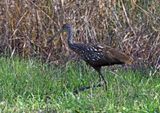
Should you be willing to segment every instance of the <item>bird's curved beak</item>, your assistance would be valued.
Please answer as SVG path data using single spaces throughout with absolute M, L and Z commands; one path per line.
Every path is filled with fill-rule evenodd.
M 58 35 L 62 32 L 64 32 L 64 29 L 61 29 L 61 30 L 57 32 L 57 33 L 47 40 L 47 43 L 49 43 Z

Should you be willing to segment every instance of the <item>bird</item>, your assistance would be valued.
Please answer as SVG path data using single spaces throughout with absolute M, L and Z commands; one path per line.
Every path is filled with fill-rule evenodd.
M 73 41 L 73 29 L 71 24 L 67 23 L 63 25 L 60 31 L 55 34 L 52 38 L 47 41 L 50 42 L 51 42 L 53 38 L 54 37 L 58 34 L 62 32 L 66 32 L 68 37 L 67 39 L 68 47 L 78 55 L 83 60 L 89 65 L 95 69 L 98 73 L 99 77 L 99 80 L 101 83 L 102 81 L 105 88 L 106 90 L 107 88 L 107 82 L 101 71 L 101 68 L 104 66 L 109 66 L 117 64 L 127 64 L 131 65 L 133 61 L 133 59 L 129 56 L 122 52 L 116 49 L 106 45 L 103 46 L 98 44 L 92 44 L 86 43 L 88 44 L 82 43 L 77 43 Z M 74 92 L 81 91 L 88 89 L 91 87 L 82 87 L 77 90 Z M 103 85 L 99 84 L 97 85 L 92 86 L 94 87 L 98 87 Z

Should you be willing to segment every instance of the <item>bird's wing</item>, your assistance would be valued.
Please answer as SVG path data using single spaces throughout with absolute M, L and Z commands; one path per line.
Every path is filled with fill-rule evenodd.
M 93 51 L 96 52 L 102 52 L 104 48 L 102 45 L 92 45 L 93 49 L 94 47 Z
M 113 61 L 119 62 L 126 63 L 130 64 L 132 61 L 132 60 L 129 56 L 122 52 L 114 48 L 113 48 L 106 46 L 103 50 L 105 54 L 106 57 L 111 59 Z

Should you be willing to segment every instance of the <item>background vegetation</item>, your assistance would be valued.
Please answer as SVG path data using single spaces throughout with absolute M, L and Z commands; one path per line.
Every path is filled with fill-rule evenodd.
M 71 23 L 74 28 L 74 35 L 76 42 L 93 43 L 99 43 L 106 44 L 110 46 L 115 47 L 120 49 L 134 58 L 136 66 L 153 66 L 155 67 L 160 58 L 160 26 L 160 1 L 158 0 L 102 0 L 59 0 L 40 0 L 42 1 L 34 0 L 1 0 L 0 5 L 0 49 L 1 53 L 9 54 L 12 56 L 16 54 L 23 57 L 36 57 L 41 59 L 46 62 L 50 62 L 54 64 L 64 63 L 71 59 L 76 58 L 75 54 L 70 51 L 67 46 L 65 35 L 57 36 L 58 38 L 51 43 L 47 44 L 47 39 L 55 34 L 61 27 L 65 23 Z

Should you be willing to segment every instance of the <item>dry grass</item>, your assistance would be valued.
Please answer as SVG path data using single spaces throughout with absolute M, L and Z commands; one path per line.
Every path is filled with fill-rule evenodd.
M 158 58 L 160 60 L 160 17 L 160 4 L 159 0 L 140 0 L 142 1 L 134 0 L 130 0 L 126 1 L 122 0 L 98 0 L 80 0 L 40 0 L 42 1 L 34 0 L 1 0 L 0 5 L 0 52 L 4 54 L 8 54 L 12 56 L 17 54 L 23 57 L 31 57 L 35 56 L 41 59 L 46 62 L 51 62 L 55 64 L 63 63 L 71 59 L 75 58 L 75 56 L 67 47 L 66 39 L 62 35 L 56 40 L 49 44 L 46 43 L 47 39 L 55 34 L 60 28 L 64 23 L 70 23 L 74 26 L 74 30 L 75 40 L 88 43 L 93 43 L 97 42 L 109 45 L 120 49 L 124 51 L 135 59 L 135 65 L 140 66 L 156 66 L 158 62 Z

